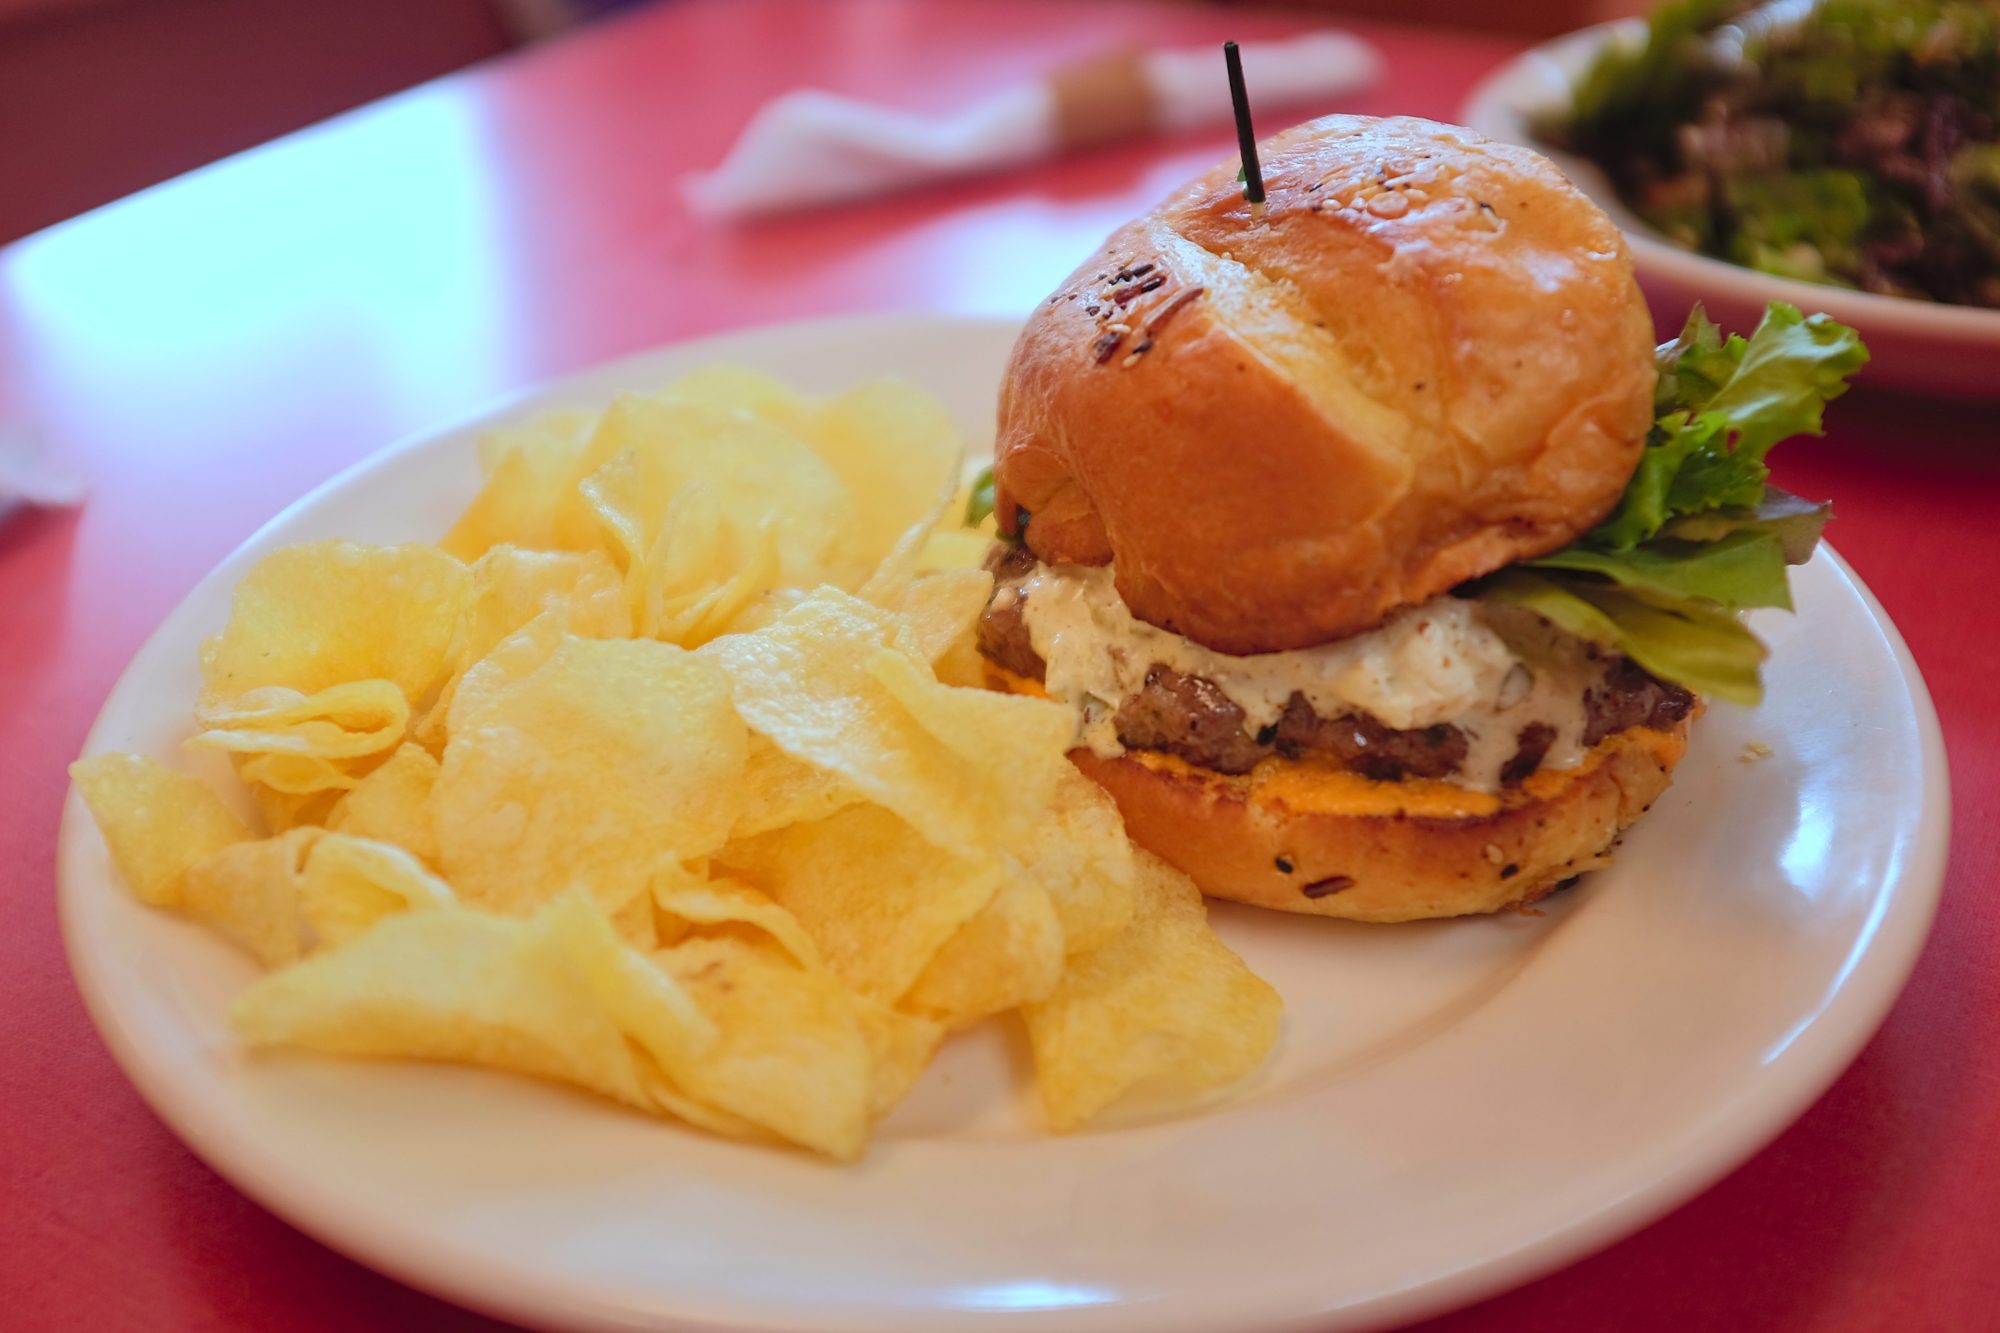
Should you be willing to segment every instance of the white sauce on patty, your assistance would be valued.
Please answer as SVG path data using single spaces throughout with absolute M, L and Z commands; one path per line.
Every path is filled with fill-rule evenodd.
M 1311 648 L 1245 656 L 1221 653 L 1135 618 L 1115 591 L 1112 567 L 1041 566 L 997 596 L 1024 598 L 1023 616 L 1033 648 L 1046 664 L 1045 690 L 1080 709 L 1079 741 L 1103 757 L 1124 753 L 1113 717 L 1120 703 L 1141 690 L 1155 664 L 1209 681 L 1243 709 L 1250 734 L 1275 724 L 1296 692 L 1324 719 L 1364 712 L 1395 731 L 1450 724 L 1467 733 L 1469 752 L 1454 784 L 1494 791 L 1526 725 L 1540 722 L 1556 732 L 1541 767 L 1572 767 L 1583 755 L 1584 692 L 1600 671 L 1580 644 L 1535 621 L 1547 633 L 1503 637 L 1482 603 L 1443 596 L 1399 612 L 1372 631 Z

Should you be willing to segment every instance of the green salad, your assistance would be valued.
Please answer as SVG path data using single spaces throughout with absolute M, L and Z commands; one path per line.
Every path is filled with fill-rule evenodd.
M 2000 0 L 1784 0 L 1753 6 L 1734 0 L 1670 0 L 1654 13 L 1643 45 L 1609 47 L 1577 84 L 1570 108 L 1537 128 L 1547 140 L 1593 160 L 1608 173 L 1627 204 L 1658 231 L 1690 248 L 1776 275 L 1942 302 L 2000 308 Z

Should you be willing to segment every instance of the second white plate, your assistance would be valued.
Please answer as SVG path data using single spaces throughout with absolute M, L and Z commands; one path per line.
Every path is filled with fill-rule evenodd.
M 1770 300 L 1786 301 L 1808 312 L 1823 311 L 1860 330 L 1872 354 L 1862 384 L 1969 397 L 2000 397 L 2000 310 L 1910 300 L 1778 277 L 1684 249 L 1657 233 L 1622 203 L 1606 174 L 1590 161 L 1552 149 L 1535 138 L 1529 126 L 1539 114 L 1569 105 L 1572 86 L 1608 44 L 1641 40 L 1644 20 L 1622 20 L 1578 31 L 1532 49 L 1500 67 L 1476 88 L 1460 114 L 1464 123 L 1491 138 L 1532 147 L 1550 157 L 1574 183 L 1600 205 L 1623 230 L 1657 316 L 1674 325 L 1699 300 L 1726 330 L 1749 332 Z
M 1798 614 L 1757 621 L 1773 648 L 1765 706 L 1709 709 L 1675 784 L 1607 870 L 1532 915 L 1382 928 L 1218 908 L 1219 930 L 1286 999 L 1280 1051 L 1255 1083 L 1202 1115 L 1052 1138 L 1035 1126 L 1019 1044 L 997 1023 L 953 1043 L 855 1168 L 711 1138 L 550 1086 L 472 1070 L 303 1058 L 244 1058 L 222 1020 L 251 965 L 195 925 L 139 906 L 115 883 L 94 826 L 72 795 L 59 849 L 63 924 L 76 979 L 111 1051 L 161 1116 L 215 1169 L 294 1224 L 380 1270 L 459 1302 L 548 1328 L 928 1330 L 986 1329 L 997 1313 L 1034 1330 L 1249 1330 L 1309 1320 L 1322 1331 L 1409 1319 L 1472 1299 L 1555 1266 L 1647 1222 L 1734 1166 L 1797 1115 L 1852 1058 L 1901 986 L 1930 921 L 1942 872 L 1948 803 L 1939 731 L 1923 686 L 1897 634 L 1844 565 L 1824 554 L 1797 574 Z M 713 360 L 745 363 L 818 391 L 892 371 L 939 393 L 982 445 L 1014 327 L 998 322 L 908 318 L 787 326 L 661 350 L 527 396 L 500 414 L 379 454 L 282 514 L 205 580 L 139 653 L 107 703 L 86 748 L 139 750 L 181 763 L 200 638 L 224 623 L 231 588 L 252 561 L 279 544 L 339 535 L 368 542 L 434 538 L 474 490 L 476 427 L 560 404 L 593 403 Z M 1762 763 L 1738 761 L 1751 740 L 1773 747 Z

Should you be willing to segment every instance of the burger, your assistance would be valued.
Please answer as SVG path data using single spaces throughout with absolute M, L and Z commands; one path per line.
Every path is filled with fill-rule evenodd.
M 1660 349 L 1620 231 L 1542 156 L 1431 121 L 1330 116 L 1263 142 L 1264 201 L 1252 204 L 1231 161 L 1119 229 L 1030 316 L 1002 386 L 992 475 L 974 503 L 995 524 L 994 591 L 978 628 L 988 685 L 1072 704 L 1079 724 L 1072 760 L 1116 799 L 1133 839 L 1189 874 L 1209 895 L 1289 911 L 1387 922 L 1527 905 L 1604 861 L 1614 841 L 1665 792 L 1707 698 L 1755 702 L 1763 652 L 1740 613 L 1789 603 L 1785 567 L 1809 556 L 1828 511 L 1771 487 L 1764 457 L 1780 438 L 1820 432 L 1820 410 L 1867 357 L 1852 329 L 1775 304 L 1751 337 L 1724 337 L 1697 308 L 1679 337 Z

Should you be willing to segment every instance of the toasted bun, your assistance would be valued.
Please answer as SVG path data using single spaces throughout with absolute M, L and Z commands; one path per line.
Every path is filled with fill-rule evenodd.
M 1569 541 L 1608 512 L 1634 469 L 1652 414 L 1651 324 L 1618 229 L 1538 154 L 1425 120 L 1331 116 L 1280 134 L 1262 146 L 1268 214 L 1253 218 L 1231 160 L 1116 234 L 1032 315 L 1015 349 L 1001 398 L 996 473 L 1001 527 L 1012 534 L 1027 512 L 1026 544 L 1049 563 L 1116 564 L 1118 591 L 1137 616 L 1227 653 L 1305 647 L 1369 629 L 1398 607 Z
M 1302 763 L 1272 760 L 1240 778 L 1197 769 L 1168 756 L 1138 752 L 1106 760 L 1084 749 L 1071 752 L 1073 762 L 1115 798 L 1132 839 L 1188 874 L 1208 895 L 1286 911 L 1388 923 L 1487 912 L 1534 902 L 1571 877 L 1607 863 L 1610 844 L 1667 789 L 1687 741 L 1689 718 L 1668 731 L 1637 727 L 1604 739 L 1573 769 L 1540 772 L 1498 797 L 1431 782 L 1380 783 Z

